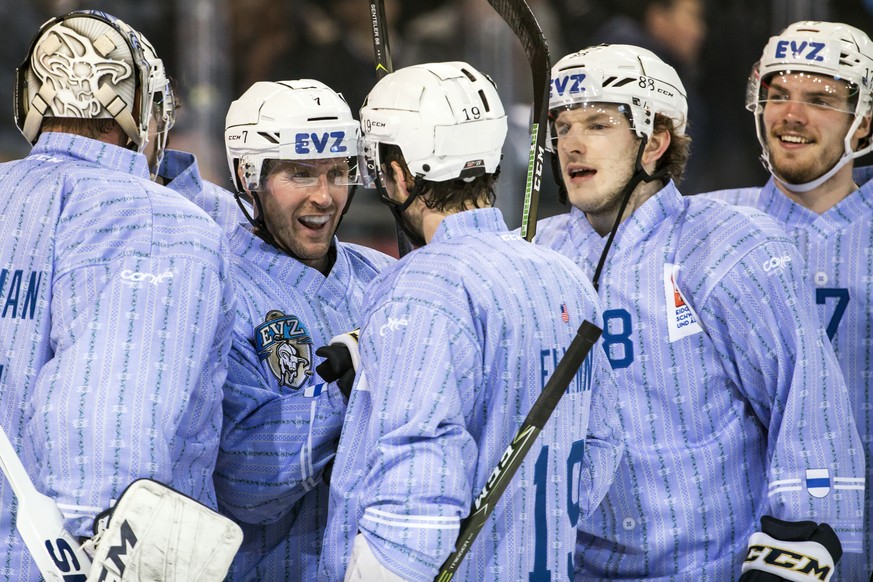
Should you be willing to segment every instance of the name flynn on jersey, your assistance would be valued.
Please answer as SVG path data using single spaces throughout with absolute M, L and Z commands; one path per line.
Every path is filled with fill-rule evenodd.
M 0 311 L 0 318 L 11 318 L 30 319 L 34 318 L 37 303 L 42 286 L 47 279 L 45 271 L 27 271 L 20 269 L 0 269 L 0 303 L 3 307 Z

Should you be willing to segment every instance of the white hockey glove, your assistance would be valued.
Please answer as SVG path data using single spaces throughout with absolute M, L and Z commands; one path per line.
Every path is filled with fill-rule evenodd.
M 323 357 L 326 360 L 317 366 L 316 370 L 320 377 L 327 382 L 335 382 L 347 401 L 350 396 L 356 373 L 360 366 L 360 358 L 358 346 L 360 329 L 338 335 L 331 339 L 329 345 L 320 347 L 316 351 L 316 355 Z
M 93 552 L 93 561 L 87 582 L 108 581 L 164 581 L 219 582 L 225 578 L 232 560 L 242 541 L 242 531 L 236 524 L 200 503 L 156 481 L 141 479 L 132 483 L 123 493 L 114 507 L 96 518 L 94 526 L 96 535 L 85 544 L 85 549 Z
M 843 554 L 839 538 L 827 523 L 817 524 L 811 521 L 793 522 L 780 520 L 770 516 L 763 516 L 761 520 L 762 531 L 754 533 L 750 538 L 748 554 L 743 564 L 740 582 L 780 582 L 785 580 L 799 582 L 827 582 L 831 579 L 835 566 Z
M 358 533 L 355 538 L 347 569 L 344 578 L 344 582 L 405 582 L 405 579 L 395 574 L 380 563 L 373 553 L 363 534 Z

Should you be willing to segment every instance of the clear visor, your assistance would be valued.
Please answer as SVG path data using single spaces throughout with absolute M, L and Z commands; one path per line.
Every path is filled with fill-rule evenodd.
M 593 138 L 608 138 L 615 135 L 619 132 L 634 131 L 629 107 L 623 104 L 595 102 L 585 102 L 570 105 L 550 110 L 549 114 L 550 122 L 550 137 L 552 141 L 552 146 L 556 147 L 560 140 L 576 137 Z
M 814 110 L 855 114 L 859 92 L 856 84 L 819 74 L 787 70 L 771 74 L 761 80 L 760 85 L 756 82 L 757 68 L 752 74 L 747 93 L 747 109 L 754 111 L 762 111 L 766 109 L 777 110 L 791 105 L 802 106 Z
M 277 176 L 277 179 L 300 188 L 316 187 L 325 184 L 329 186 L 346 186 L 357 185 L 362 183 L 358 157 L 344 157 L 313 160 L 267 160 L 264 164 L 261 182 L 263 186 L 268 178 Z

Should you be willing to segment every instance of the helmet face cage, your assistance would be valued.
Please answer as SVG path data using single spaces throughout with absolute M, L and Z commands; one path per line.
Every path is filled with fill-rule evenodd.
M 844 138 L 844 152 L 842 157 L 828 173 L 805 185 L 799 185 L 798 191 L 811 189 L 826 180 L 850 160 L 873 150 L 873 143 L 868 143 L 856 151 L 852 149 L 851 138 L 865 116 L 870 115 L 873 107 L 873 97 L 870 74 L 873 69 L 873 46 L 866 34 L 854 27 L 839 23 L 803 21 L 790 25 L 778 35 L 771 37 L 765 47 L 760 60 L 753 67 L 746 87 L 746 108 L 754 113 L 758 140 L 762 148 L 762 161 L 770 173 L 775 174 L 770 161 L 770 154 L 767 142 L 767 132 L 763 119 L 764 109 L 768 101 L 768 84 L 777 74 L 792 75 L 820 76 L 848 85 L 849 107 L 843 111 L 855 117 Z
M 459 178 L 470 179 L 483 174 L 496 172 L 502 156 L 502 150 L 508 126 L 502 103 L 492 80 L 465 62 L 445 62 L 416 65 L 397 70 L 381 79 L 370 92 L 361 111 L 361 123 L 364 134 L 364 150 L 367 158 L 368 184 L 378 179 L 381 171 L 380 144 L 392 144 L 399 147 L 409 170 L 417 178 L 438 182 Z
M 230 106 L 226 119 L 225 142 L 229 168 L 237 191 L 259 192 L 265 190 L 267 180 L 273 170 L 282 169 L 287 180 L 301 187 L 315 186 L 319 181 L 319 173 L 325 173 L 330 185 L 347 186 L 361 184 L 362 153 L 359 124 L 352 118 L 351 111 L 342 96 L 318 81 L 306 79 L 297 81 L 257 82 Z M 325 164 L 325 160 L 341 160 L 340 165 Z
M 557 138 L 553 123 L 561 111 L 598 104 L 614 104 L 624 108 L 632 129 L 639 138 L 650 138 L 653 131 L 655 114 L 662 114 L 674 120 L 675 132 L 684 135 L 687 117 L 687 105 L 685 89 L 675 70 L 646 49 L 629 45 L 598 45 L 567 55 L 556 63 L 552 69 L 549 103 L 550 117 L 548 143 L 553 152 Z
M 92 119 L 113 118 L 118 122 L 138 151 L 142 152 L 147 144 L 153 107 L 158 100 L 161 104 L 159 127 L 162 143 L 173 121 L 173 100 L 166 97 L 171 93 L 163 65 L 146 39 L 122 21 L 100 11 L 81 10 L 53 19 L 42 26 L 33 41 L 25 61 L 16 71 L 15 112 L 16 124 L 30 143 L 35 143 L 44 117 L 88 118 Z

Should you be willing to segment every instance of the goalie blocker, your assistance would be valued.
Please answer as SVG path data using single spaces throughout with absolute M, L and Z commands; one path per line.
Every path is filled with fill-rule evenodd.
M 85 550 L 93 555 L 93 561 L 88 578 L 88 582 L 184 580 L 194 582 L 218 582 L 225 578 L 232 560 L 242 541 L 242 531 L 235 523 L 193 499 L 161 483 L 148 479 L 139 479 L 128 486 L 114 507 L 100 514 L 94 522 L 95 536 L 84 544 Z

